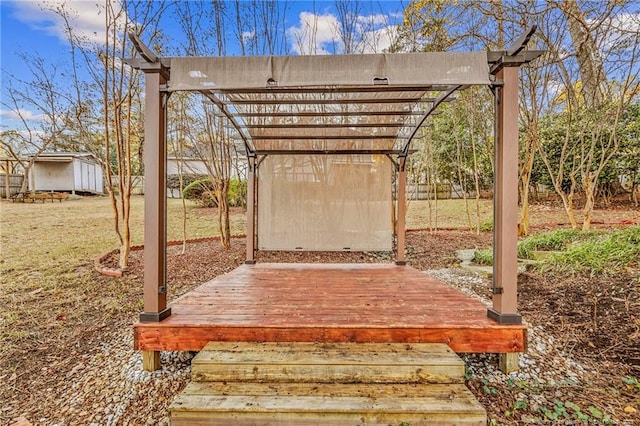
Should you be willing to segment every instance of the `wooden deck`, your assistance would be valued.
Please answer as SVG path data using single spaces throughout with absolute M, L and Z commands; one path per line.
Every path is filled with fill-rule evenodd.
M 386 264 L 257 264 L 244 265 L 197 288 L 171 304 L 172 315 L 159 323 L 138 323 L 134 325 L 135 349 L 150 351 L 175 350 L 199 351 L 210 341 L 263 342 L 396 342 L 446 343 L 456 352 L 508 353 L 526 351 L 526 325 L 500 325 L 487 317 L 487 307 L 482 303 L 442 283 L 411 267 Z

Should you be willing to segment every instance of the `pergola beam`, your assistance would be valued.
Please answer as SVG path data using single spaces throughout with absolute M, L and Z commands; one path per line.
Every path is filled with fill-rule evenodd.
M 231 99 L 220 102 L 226 105 L 234 104 L 235 105 L 341 105 L 345 104 L 349 105 L 368 104 L 411 104 L 417 102 L 434 102 L 436 98 L 423 98 L 418 96 L 409 98 L 357 98 L 329 99 L 297 99 L 285 98 L 263 99 Z
M 270 149 L 262 149 L 264 150 L 257 149 L 255 152 L 256 155 L 319 155 L 317 154 L 326 155 L 357 155 L 361 154 L 366 155 L 403 155 L 403 150 L 388 150 L 382 149 L 378 150 L 374 149 L 316 149 L 311 150 L 299 149 L 284 150 Z
M 329 111 L 323 112 L 317 111 L 310 111 L 296 112 L 294 116 L 303 117 L 345 117 L 388 116 L 419 116 L 423 115 L 423 111 L 392 110 L 387 111 L 347 111 L 343 112 L 337 111 Z M 253 117 L 257 118 L 278 117 L 290 117 L 294 114 L 290 112 L 236 112 L 231 114 L 240 117 Z M 435 115 L 440 113 L 436 111 L 430 115 Z
M 254 150 L 249 143 L 247 138 L 242 131 L 242 127 L 228 110 L 225 106 L 225 104 L 212 93 L 208 91 L 199 91 L 206 97 L 214 104 L 215 104 L 230 122 L 237 131 L 244 144 L 246 150 L 248 154 L 252 154 Z
M 414 127 L 410 135 L 406 138 L 407 140 L 403 149 L 405 156 L 408 152 L 412 141 L 416 135 L 419 129 L 429 116 L 432 115 L 436 108 L 448 98 L 455 92 L 463 87 L 462 85 L 451 87 L 447 92 L 443 93 L 440 97 L 435 100 L 427 111 L 423 115 L 418 121 Z

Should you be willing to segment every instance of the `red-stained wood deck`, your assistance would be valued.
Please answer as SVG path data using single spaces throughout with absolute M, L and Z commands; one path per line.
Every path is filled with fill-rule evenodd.
M 339 342 L 403 342 L 446 343 L 456 352 L 480 352 L 493 353 L 524 352 L 526 345 L 526 325 L 500 325 L 487 317 L 487 308 L 483 303 L 460 292 L 411 267 L 386 264 L 257 264 L 241 266 L 228 274 L 220 276 L 188 293 L 171 304 L 172 315 L 159 323 L 138 323 L 134 325 L 135 349 L 152 351 L 169 350 L 199 351 L 210 341 Z

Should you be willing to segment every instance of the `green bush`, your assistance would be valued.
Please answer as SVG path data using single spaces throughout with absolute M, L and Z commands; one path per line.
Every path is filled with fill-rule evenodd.
M 554 251 L 564 250 L 569 244 L 575 241 L 586 238 L 590 233 L 583 232 L 578 230 L 570 229 L 559 229 L 557 230 L 533 235 L 523 240 L 518 243 L 518 258 L 531 259 L 532 252 L 537 250 Z
M 213 184 L 210 178 L 197 180 L 192 182 L 184 188 L 183 193 L 184 198 L 195 202 L 202 207 L 217 207 L 217 200 L 215 196 Z M 246 191 L 247 185 L 246 181 L 242 181 L 237 179 L 230 179 L 229 186 L 228 201 L 230 207 L 238 207 L 246 205 Z
M 531 252 L 535 250 L 558 250 L 563 252 L 545 258 L 538 263 L 538 269 L 571 272 L 590 272 L 594 274 L 616 273 L 627 268 L 640 268 L 640 226 L 634 226 L 610 232 L 596 231 L 584 231 L 563 229 L 531 236 L 518 244 L 518 258 L 530 258 Z M 476 264 L 489 265 L 493 263 L 492 248 L 477 251 L 474 260 Z
M 229 195 L 228 193 L 229 205 L 232 207 L 246 207 L 247 185 L 247 181 L 236 179 L 231 179 L 229 186 Z
M 183 190 L 183 198 L 193 201 L 203 207 L 213 207 L 217 206 L 217 201 L 213 192 L 213 187 L 212 180 L 209 178 L 196 180 L 187 185 Z
M 206 179 L 207 177 L 206 175 L 198 174 L 182 174 L 183 187 L 186 188 L 190 184 L 195 181 Z M 180 187 L 180 175 L 168 175 L 167 178 L 167 188 L 172 189 L 178 190 Z
M 633 226 L 604 234 L 591 232 L 588 239 L 570 244 L 565 252 L 556 255 L 543 262 L 543 268 L 565 271 L 587 271 L 600 274 L 615 273 L 628 268 L 638 268 L 640 264 L 640 226 Z
M 473 261 L 478 264 L 481 265 L 492 265 L 493 263 L 493 252 L 491 248 L 487 249 L 481 250 L 476 251 Z

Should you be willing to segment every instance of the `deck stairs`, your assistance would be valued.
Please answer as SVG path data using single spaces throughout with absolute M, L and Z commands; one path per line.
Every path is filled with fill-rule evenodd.
M 170 406 L 172 425 L 404 425 L 486 425 L 486 412 L 464 384 L 465 367 L 463 361 L 445 344 L 365 343 L 260 343 L 210 342 L 192 361 L 192 380 Z

